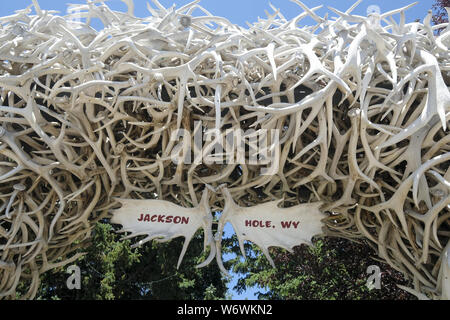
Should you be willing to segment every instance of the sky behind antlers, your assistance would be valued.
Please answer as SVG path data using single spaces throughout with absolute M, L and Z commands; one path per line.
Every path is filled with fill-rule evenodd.
M 202 0 L 200 3 L 204 8 L 214 15 L 225 17 L 233 23 L 246 27 L 246 21 L 251 23 L 257 21 L 258 17 L 266 18 L 265 10 L 272 14 L 273 12 L 269 5 L 269 1 L 261 0 L 229 0 L 225 1 L 211 0 Z M 354 14 L 361 15 L 366 15 L 367 9 L 370 5 L 378 5 L 383 13 L 391 10 L 400 8 L 415 2 L 412 0 L 363 0 L 361 4 L 354 10 Z M 329 6 L 344 11 L 354 4 L 355 0 L 323 1 L 325 0 L 304 0 L 301 2 L 310 7 L 315 7 L 323 4 L 323 8 L 317 11 L 319 16 L 323 16 L 328 12 L 330 17 L 336 16 L 326 8 Z M 429 0 L 420 0 L 417 5 L 406 11 L 406 18 L 408 22 L 418 19 L 422 20 L 433 5 L 433 1 Z M 298 5 L 288 0 L 271 0 L 272 5 L 280 10 L 287 19 L 291 19 L 304 11 Z M 37 0 L 43 10 L 59 10 L 61 15 L 65 15 L 67 8 L 66 3 L 86 3 L 86 0 Z M 22 9 L 31 4 L 32 0 L 16 0 L 12 1 L 2 1 L 0 8 L 0 16 L 4 16 L 13 14 L 15 10 Z M 139 17 L 145 17 L 149 15 L 146 0 L 135 0 L 135 15 Z M 175 4 L 177 8 L 191 2 L 191 0 L 160 0 L 160 3 L 167 8 Z M 126 6 L 121 0 L 105 1 L 112 9 L 126 11 Z M 312 24 L 312 20 L 304 19 L 299 24 Z

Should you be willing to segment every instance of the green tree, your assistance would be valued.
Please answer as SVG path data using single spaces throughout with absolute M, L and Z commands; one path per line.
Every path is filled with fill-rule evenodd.
M 402 275 L 387 265 L 374 260 L 376 253 L 367 244 L 352 242 L 348 240 L 337 238 L 323 238 L 315 241 L 313 246 L 309 247 L 305 245 L 295 247 L 292 254 L 283 249 L 275 248 L 270 249 L 271 256 L 275 263 L 276 269 L 272 268 L 262 253 L 254 245 L 246 245 L 246 253 L 249 257 L 244 261 L 236 257 L 232 263 L 234 272 L 238 273 L 240 277 L 235 288 L 239 293 L 250 287 L 263 288 L 268 292 L 258 294 L 260 299 L 277 299 L 296 300 L 300 299 L 317 300 L 322 300 L 397 299 L 413 299 L 413 296 L 398 288 L 397 284 L 407 284 Z M 366 284 L 369 276 L 366 272 L 369 265 L 378 265 L 381 271 L 381 289 L 369 289 Z
M 69 290 L 66 286 L 67 275 L 66 267 L 53 270 L 42 275 L 42 283 L 36 299 L 68 299 L 73 300 L 98 299 L 179 299 L 200 300 L 227 299 L 227 280 L 220 273 L 215 263 L 201 269 L 193 268 L 204 259 L 206 254 L 202 254 L 203 240 L 201 232 L 192 240 L 179 271 L 175 268 L 184 239 L 179 238 L 167 243 L 158 243 L 154 241 L 132 250 L 130 240 L 120 240 L 121 236 L 113 232 L 115 228 L 107 223 L 99 223 L 96 227 L 84 257 L 74 263 L 80 268 L 82 281 L 80 290 Z M 234 289 L 240 293 L 252 287 L 263 288 L 265 292 L 259 294 L 259 299 L 410 299 L 415 298 L 398 288 L 397 284 L 408 285 L 401 275 L 387 265 L 374 260 L 377 253 L 367 244 L 336 238 L 326 238 L 315 240 L 313 247 L 303 246 L 295 247 L 292 254 L 278 248 L 271 248 L 270 253 L 277 267 L 273 269 L 257 247 L 249 243 L 245 244 L 247 259 L 241 259 L 236 236 L 223 240 L 224 254 L 231 251 L 237 254 L 235 258 L 225 262 L 226 267 L 239 275 L 239 279 Z M 378 265 L 382 271 L 381 290 L 367 288 L 367 267 L 371 265 Z
M 194 268 L 206 256 L 201 254 L 203 247 L 203 238 L 200 232 L 191 242 L 179 270 L 175 269 L 184 239 L 178 238 L 167 243 L 149 242 L 141 247 L 132 250 L 130 240 L 120 240 L 121 236 L 113 231 L 113 226 L 106 223 L 99 223 L 96 227 L 85 256 L 74 263 L 81 269 L 81 290 L 69 290 L 66 286 L 66 279 L 70 276 L 65 272 L 68 266 L 50 271 L 42 275 L 42 283 L 36 299 L 100 300 L 107 299 L 187 299 L 191 300 L 214 299 L 223 299 L 227 297 L 227 281 L 214 264 L 201 269 Z
M 444 8 L 450 8 L 450 0 L 435 0 L 435 2 L 433 5 L 433 9 L 434 13 L 433 16 L 433 21 L 435 24 L 439 24 L 443 23 L 448 22 L 448 11 Z

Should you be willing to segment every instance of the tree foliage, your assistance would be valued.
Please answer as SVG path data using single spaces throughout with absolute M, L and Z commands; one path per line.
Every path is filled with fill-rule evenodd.
M 81 270 L 81 290 L 69 290 L 65 284 L 69 275 L 66 267 L 53 270 L 42 276 L 42 284 L 36 299 L 92 300 L 115 299 L 148 299 L 209 300 L 230 298 L 227 294 L 227 279 L 223 277 L 215 264 L 201 269 L 193 268 L 206 257 L 202 252 L 203 240 L 201 235 L 195 236 L 179 269 L 175 268 L 183 241 L 182 237 L 167 243 L 154 242 L 132 250 L 130 240 L 121 240 L 109 223 L 99 223 L 96 227 L 86 255 L 75 263 Z M 356 243 L 343 239 L 326 238 L 315 241 L 313 247 L 303 246 L 295 247 L 293 255 L 279 248 L 270 248 L 271 255 L 277 267 L 273 269 L 257 247 L 248 243 L 245 245 L 247 260 L 239 256 L 226 262 L 225 266 L 238 274 L 239 278 L 235 290 L 240 293 L 252 287 L 265 288 L 258 295 L 260 299 L 349 299 L 409 299 L 413 297 L 395 285 L 400 284 L 407 284 L 402 275 L 388 266 L 372 259 L 377 255 L 372 248 L 363 243 Z M 367 267 L 371 265 L 378 265 L 382 272 L 380 290 L 367 288 L 366 283 L 368 276 Z M 224 239 L 224 249 L 228 248 L 238 254 L 239 248 L 236 237 Z
M 450 8 L 450 0 L 435 0 L 435 2 L 433 5 L 434 14 L 433 17 L 433 21 L 435 24 L 439 24 L 443 23 L 448 22 L 448 11 L 444 8 Z
M 42 284 L 36 299 L 100 300 L 123 299 L 162 299 L 166 300 L 175 299 L 179 300 L 188 299 L 200 300 L 205 299 L 222 299 L 227 297 L 227 281 L 214 264 L 201 269 L 194 268 L 205 256 L 201 254 L 203 247 L 203 238 L 200 233 L 193 239 L 181 265 L 179 270 L 176 269 L 177 261 L 184 239 L 179 238 L 167 243 L 150 242 L 138 248 L 132 249 L 130 240 L 120 240 L 121 236 L 113 232 L 113 228 L 110 224 L 100 223 L 96 226 L 90 245 L 86 250 L 87 254 L 75 263 L 81 270 L 81 290 L 69 290 L 66 285 L 66 280 L 70 276 L 66 271 L 68 266 L 48 272 L 42 276 Z
M 130 240 L 120 240 L 121 236 L 114 232 L 114 227 L 107 223 L 99 223 L 94 230 L 89 246 L 84 251 L 88 254 L 74 263 L 81 269 L 81 290 L 69 290 L 65 284 L 69 275 L 66 271 L 68 266 L 48 272 L 42 276 L 42 283 L 36 299 L 91 300 L 132 299 L 148 299 L 209 300 L 230 298 L 227 292 L 227 279 L 222 276 L 215 263 L 201 269 L 193 268 L 205 258 L 202 235 L 198 234 L 192 241 L 179 270 L 175 267 L 184 239 L 179 238 L 167 243 L 152 242 L 132 250 Z M 260 299 L 312 299 L 316 300 L 329 299 L 413 299 L 411 295 L 398 288 L 397 284 L 408 285 L 400 273 L 386 265 L 375 260 L 376 252 L 367 244 L 336 238 L 317 239 L 312 247 L 304 246 L 295 247 L 292 254 L 282 249 L 271 247 L 270 251 L 277 268 L 273 269 L 257 247 L 249 243 L 245 244 L 247 259 L 241 258 L 236 236 L 224 240 L 224 254 L 230 250 L 236 253 L 236 257 L 225 262 L 225 266 L 240 275 L 235 289 L 239 294 L 251 287 L 264 288 L 258 295 Z M 366 283 L 368 278 L 367 269 L 370 265 L 378 265 L 382 272 L 380 290 L 367 288 Z
M 259 299 L 282 299 L 295 300 L 299 299 L 318 300 L 327 300 L 392 299 L 410 299 L 414 297 L 398 288 L 397 284 L 407 284 L 402 275 L 387 265 L 374 260 L 376 253 L 365 243 L 355 243 L 348 240 L 335 238 L 326 238 L 315 241 L 313 246 L 309 247 L 304 245 L 295 247 L 293 254 L 281 249 L 275 248 L 271 249 L 271 255 L 276 265 L 276 269 L 271 268 L 266 258 L 254 246 L 246 245 L 248 258 L 244 261 L 238 258 L 234 259 L 234 271 L 241 275 L 235 289 L 240 293 L 250 287 L 264 288 L 267 292 L 259 292 Z M 381 289 L 370 289 L 366 286 L 369 275 L 366 269 L 371 265 L 376 265 L 380 267 L 381 273 Z

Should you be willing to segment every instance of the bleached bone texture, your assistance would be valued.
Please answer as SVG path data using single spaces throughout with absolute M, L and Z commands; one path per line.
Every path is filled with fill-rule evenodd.
M 155 199 L 168 200 L 185 207 L 198 207 L 205 186 L 212 189 L 225 184 L 238 206 L 251 206 L 284 198 L 283 207 L 290 207 L 302 203 L 323 201 L 322 211 L 327 213 L 326 229 L 330 235 L 368 239 L 383 260 L 413 279 L 414 288 L 408 289 L 421 297 L 440 298 L 448 286 L 448 253 L 443 254 L 450 237 L 450 137 L 447 125 L 450 115 L 450 29 L 448 25 L 430 26 L 431 12 L 420 22 L 406 23 L 404 12 L 408 7 L 382 14 L 373 13 L 368 17 L 351 14 L 356 4 L 344 13 L 331 8 L 332 16 L 321 17 L 297 0 L 300 15 L 289 21 L 277 10 L 247 28 L 234 25 L 224 18 L 212 16 L 195 1 L 180 8 L 165 8 L 154 0 L 148 18 L 134 17 L 132 0 L 125 1 L 129 9 L 127 13 L 111 11 L 101 0 L 71 8 L 75 15 L 62 17 L 51 11 L 45 11 L 33 0 L 33 5 L 10 16 L 0 18 L 0 280 L 0 297 L 13 298 L 20 279 L 30 284 L 25 298 L 34 298 L 39 285 L 39 274 L 74 261 L 80 256 L 73 251 L 87 244 L 94 224 L 109 215 L 109 210 L 118 205 L 112 198 Z M 279 129 L 279 170 L 270 175 L 260 175 L 263 164 L 175 163 L 169 158 L 177 144 L 169 138 L 178 127 L 193 133 L 195 120 L 210 129 Z M 224 209 L 224 195 L 218 192 L 210 197 L 209 205 L 213 212 Z M 94 17 L 101 20 L 105 27 L 99 32 L 89 25 Z M 301 19 L 311 17 L 316 25 L 301 27 Z M 212 149 L 214 141 L 205 141 L 204 150 Z

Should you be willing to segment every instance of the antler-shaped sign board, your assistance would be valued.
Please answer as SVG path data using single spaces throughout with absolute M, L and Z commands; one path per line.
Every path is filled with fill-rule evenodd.
M 222 263 L 221 254 L 221 244 L 224 227 L 227 222 L 231 223 L 237 235 L 242 253 L 245 258 L 244 240 L 250 241 L 260 247 L 272 266 L 276 267 L 268 252 L 268 248 L 274 246 L 284 248 L 291 252 L 293 247 L 305 243 L 310 244 L 313 236 L 321 233 L 322 225 L 321 221 L 325 216 L 319 209 L 321 202 L 303 204 L 288 208 L 279 208 L 278 206 L 283 199 L 251 207 L 240 207 L 234 201 L 228 189 L 224 188 L 225 207 L 219 221 L 219 225 L 214 244 L 212 240 L 212 218 L 208 203 L 208 192 L 206 187 L 202 199 L 198 207 L 192 208 L 184 208 L 167 201 L 159 200 L 146 200 L 116 199 L 124 205 L 113 214 L 112 223 L 123 225 L 122 232 L 132 232 L 126 238 L 147 235 L 146 239 L 139 241 L 137 246 L 153 239 L 160 241 L 167 241 L 180 236 L 184 236 L 186 240 L 178 262 L 179 267 L 190 241 L 197 230 L 203 226 L 205 234 L 205 246 L 209 245 L 211 249 L 208 259 L 197 267 L 207 266 L 217 254 L 217 260 L 219 267 L 224 273 L 228 274 Z
M 196 267 L 202 267 L 208 265 L 213 259 L 215 255 L 215 247 L 212 234 L 212 217 L 211 212 L 208 206 L 208 190 L 205 189 L 201 200 L 198 206 L 193 208 L 187 208 L 179 206 L 167 201 L 157 200 L 115 199 L 122 204 L 122 207 L 114 212 L 111 222 L 115 224 L 120 224 L 124 227 L 120 232 L 132 232 L 123 239 L 144 235 L 148 236 L 133 246 L 137 246 L 154 239 L 161 242 L 169 241 L 173 239 L 181 236 L 186 239 L 178 261 L 177 269 L 181 263 L 190 241 L 199 228 L 203 228 L 205 237 L 205 248 L 209 245 L 211 249 L 208 258 Z
M 222 271 L 226 273 L 221 258 L 221 240 L 223 231 L 226 223 L 231 223 L 237 235 L 242 253 L 245 258 L 244 240 L 250 241 L 256 244 L 262 251 L 273 267 L 276 267 L 268 252 L 268 247 L 280 247 L 292 252 L 292 248 L 303 243 L 310 244 L 313 236 L 322 233 L 322 225 L 321 221 L 325 216 L 319 209 L 323 202 L 318 202 L 302 204 L 288 208 L 279 208 L 278 206 L 283 200 L 277 200 L 250 207 L 241 207 L 236 204 L 231 195 L 228 189 L 224 188 L 225 206 L 224 210 L 220 218 L 218 230 L 216 238 L 217 252 L 217 261 Z

